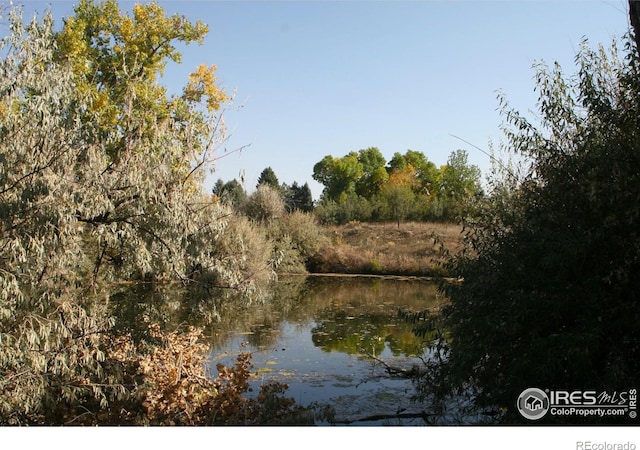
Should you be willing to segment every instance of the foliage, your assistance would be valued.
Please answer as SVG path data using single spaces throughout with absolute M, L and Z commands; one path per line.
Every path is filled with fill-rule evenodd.
M 388 164 L 377 147 L 349 153 L 341 158 L 328 155 L 314 166 L 313 178 L 325 186 L 322 197 L 315 210 L 324 223 L 343 224 L 353 220 L 364 221 L 401 221 L 406 219 L 428 221 L 433 220 L 454 221 L 471 211 L 467 206 L 483 193 L 480 187 L 480 172 L 477 167 L 469 164 L 465 150 L 455 150 L 449 157 L 447 164 L 438 169 L 423 153 L 409 149 L 405 154 L 395 153 Z
M 305 212 L 310 212 L 314 210 L 314 205 L 311 190 L 307 182 L 303 186 L 299 186 L 295 180 L 291 186 L 283 185 L 284 191 L 284 199 L 286 208 L 288 212 L 300 211 Z
M 363 197 L 354 193 L 349 195 L 343 196 L 342 201 L 338 202 L 333 200 L 324 200 L 318 205 L 314 211 L 321 222 L 327 224 L 344 224 L 353 221 L 367 221 L 371 220 L 373 213 L 372 203 Z
M 481 173 L 477 166 L 468 164 L 468 156 L 466 152 L 462 150 L 458 150 L 451 153 L 449 157 L 446 165 L 441 168 L 437 182 L 439 186 L 437 193 L 437 197 L 443 204 L 443 216 L 453 219 L 464 217 L 465 208 L 469 207 L 468 203 L 474 201 L 483 194 L 480 185 Z
M 396 152 L 388 163 L 389 172 L 403 172 L 408 170 L 412 171 L 416 180 L 413 184 L 416 194 L 421 193 L 431 194 L 437 190 L 437 184 L 438 170 L 435 164 L 427 159 L 427 157 L 421 152 L 412 150 L 408 150 L 404 155 Z
M 358 163 L 362 166 L 363 170 L 362 176 L 356 181 L 355 185 L 356 193 L 361 196 L 369 199 L 379 193 L 380 187 L 388 180 L 388 174 L 385 165 L 386 161 L 379 149 L 372 147 L 358 151 Z
M 216 366 L 218 374 L 214 379 L 208 371 L 207 345 L 202 342 L 201 331 L 192 327 L 185 331 L 164 332 L 157 323 L 147 323 L 146 340 L 135 341 L 129 334 L 113 338 L 105 336 L 105 365 L 113 373 L 120 372 L 122 394 L 110 400 L 109 405 L 92 400 L 88 393 L 98 385 L 88 378 L 77 378 L 76 383 L 84 389 L 86 398 L 82 403 L 63 401 L 53 403 L 43 411 L 41 416 L 30 416 L 27 423 L 40 424 L 91 425 L 179 425 L 184 426 L 207 425 L 266 425 L 290 420 L 306 410 L 284 395 L 288 386 L 277 383 L 268 383 L 262 386 L 258 397 L 248 397 L 252 355 L 244 350 L 239 354 L 234 365 L 228 368 L 219 362 Z
M 24 26 L 18 10 L 11 11 L 11 34 L 2 40 L 0 70 L 0 310 L 0 423 L 45 423 L 64 406 L 70 411 L 105 409 L 126 400 L 134 387 L 124 382 L 125 372 L 109 356 L 116 323 L 108 310 L 108 296 L 99 288 L 106 283 L 132 279 L 181 280 L 187 282 L 195 278 L 250 294 L 257 287 L 243 262 L 247 257 L 242 244 L 227 254 L 220 242 L 229 222 L 230 210 L 222 204 L 208 201 L 200 187 L 217 146 L 224 138 L 217 111 L 226 96 L 210 84 L 215 81 L 210 70 L 197 69 L 180 97 L 168 97 L 155 79 L 167 60 L 180 60 L 173 42 L 199 41 L 206 30 L 200 25 L 191 25 L 182 17 L 165 18 L 157 4 L 134 7 L 134 18 L 121 14 L 113 1 L 97 4 L 83 0 L 59 34 L 53 34 L 54 24 L 49 14 Z
M 201 114 L 194 107 L 204 100 L 210 113 L 218 110 L 227 99 L 226 94 L 215 85 L 215 67 L 200 66 L 190 76 L 182 96 L 167 97 L 166 88 L 157 83 L 158 75 L 162 74 L 168 61 L 180 62 L 181 56 L 175 45 L 177 41 L 186 44 L 194 42 L 202 43 L 209 28 L 200 22 L 193 24 L 180 15 L 166 17 L 161 7 L 155 3 L 133 5 L 133 16 L 122 14 L 115 0 L 96 3 L 92 0 L 81 0 L 74 9 L 75 15 L 66 19 L 63 28 L 56 36 L 56 59 L 71 65 L 78 95 L 89 101 L 80 119 L 94 123 L 97 133 L 112 134 L 114 129 L 120 130 L 104 150 L 112 161 L 133 152 L 137 140 L 152 133 L 165 122 L 181 130 L 174 135 L 196 155 L 206 150 L 208 138 Z M 181 170 L 188 172 L 190 160 L 176 160 L 175 164 L 182 163 Z M 193 133 L 193 128 L 199 128 L 200 133 Z
M 436 342 L 434 350 L 446 362 L 433 367 L 435 373 L 423 389 L 441 396 L 458 392 L 469 393 L 478 407 L 498 410 L 506 422 L 524 421 L 515 410 L 515 401 L 524 388 L 623 390 L 635 385 L 640 367 L 639 301 L 640 241 L 639 234 L 640 200 L 640 62 L 631 40 L 627 40 L 624 63 L 615 43 L 609 51 L 590 48 L 585 40 L 576 59 L 578 74 L 567 78 L 558 66 L 537 65 L 536 88 L 539 93 L 539 125 L 534 125 L 502 101 L 508 147 L 522 160 L 518 171 L 497 166 L 490 196 L 483 202 L 476 220 L 466 223 L 466 249 L 449 266 L 465 281 L 444 287 L 451 304 L 443 309 L 440 323 L 431 324 L 451 335 Z
M 265 184 L 276 190 L 280 190 L 280 185 L 277 177 L 275 173 L 271 167 L 266 167 L 261 173 L 258 179 L 257 183 L 256 188 L 263 184 Z
M 252 283 L 247 288 L 252 290 L 254 294 L 262 294 L 260 289 L 267 286 L 275 277 L 275 271 L 280 263 L 280 255 L 274 254 L 272 242 L 262 226 L 241 215 L 233 215 L 229 220 L 228 225 L 219 237 L 217 252 L 225 257 L 218 259 L 217 264 L 223 267 L 228 266 L 230 270 L 234 267 L 240 268 L 246 280 Z M 198 281 L 202 280 L 201 276 Z
M 295 211 L 284 216 L 280 220 L 272 222 L 267 229 L 267 233 L 275 245 L 275 251 L 281 255 L 278 266 L 278 272 L 305 273 L 310 261 L 315 259 L 325 244 L 326 238 L 322 230 L 318 225 L 316 217 L 312 214 L 299 211 Z
M 161 347 L 154 347 L 153 352 L 140 358 L 136 363 L 143 378 L 139 388 L 146 421 L 154 425 L 266 425 L 285 420 L 289 417 L 304 410 L 296 405 L 293 399 L 284 397 L 287 386 L 277 383 L 268 383 L 262 386 L 259 395 L 255 398 L 243 396 L 249 391 L 249 381 L 251 374 L 251 353 L 241 351 L 232 367 L 226 367 L 219 362 L 216 366 L 219 375 L 213 380 L 205 370 L 207 345 L 199 343 L 200 333 L 192 328 L 185 333 L 171 333 L 167 335 L 159 331 L 157 326 L 152 325 L 152 337 L 165 340 Z
M 243 211 L 248 217 L 257 222 L 266 224 L 278 218 L 282 217 L 285 213 L 285 205 L 279 191 L 267 184 L 261 184 L 246 200 Z
M 219 200 L 233 208 L 235 210 L 241 210 L 244 206 L 247 196 L 245 191 L 241 184 L 235 179 L 225 183 L 219 178 L 212 190 L 212 192 Z
M 382 197 L 387 208 L 385 216 L 396 221 L 399 227 L 401 221 L 407 217 L 415 202 L 415 196 L 410 186 L 403 184 L 396 184 L 390 183 L 385 185 L 382 191 Z
M 300 187 L 295 181 L 290 187 L 286 184 L 277 185 L 277 179 L 272 169 L 267 167 L 262 173 L 256 190 L 248 197 L 243 188 L 236 180 L 226 183 L 219 179 L 213 189 L 214 195 L 224 203 L 231 203 L 238 217 L 231 222 L 242 226 L 235 232 L 232 225 L 228 239 L 234 243 L 234 234 L 238 231 L 246 238 L 244 247 L 237 249 L 252 255 L 247 261 L 247 266 L 252 261 L 256 261 L 258 265 L 265 261 L 265 251 L 268 247 L 271 253 L 266 260 L 269 261 L 271 269 L 281 273 L 305 273 L 310 259 L 317 253 L 324 238 L 317 223 L 316 217 L 309 212 L 313 210 L 313 203 L 310 189 L 307 183 Z M 255 273 L 264 273 L 264 270 L 259 270 Z M 243 199 L 234 201 L 230 198 Z
M 361 178 L 364 173 L 364 168 L 358 159 L 358 155 L 355 151 L 350 153 L 341 158 L 333 157 L 329 155 L 325 156 L 322 160 L 314 165 L 313 170 L 313 179 L 326 186 L 322 194 L 329 200 L 340 201 L 345 197 L 351 194 L 355 193 L 355 185 L 357 180 Z

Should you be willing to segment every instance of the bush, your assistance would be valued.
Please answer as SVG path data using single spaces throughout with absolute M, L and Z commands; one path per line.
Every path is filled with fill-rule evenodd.
M 629 40 L 625 64 L 618 59 L 618 49 L 593 51 L 584 44 L 576 60 L 580 69 L 577 77 L 566 79 L 558 66 L 551 71 L 541 64 L 537 72 L 541 128 L 537 128 L 505 104 L 502 112 L 513 127 L 505 129 L 510 148 L 524 160 L 519 172 L 500 167 L 490 196 L 483 202 L 476 220 L 466 224 L 466 250 L 450 262 L 450 269 L 465 281 L 443 287 L 451 302 L 442 312 L 441 322 L 431 321 L 451 338 L 438 341 L 434 346 L 445 363 L 433 366 L 433 376 L 424 390 L 441 396 L 465 391 L 479 408 L 493 409 L 506 422 L 522 422 L 514 406 L 520 392 L 529 387 L 618 391 L 635 385 L 640 368 L 640 282 L 636 274 L 640 273 L 640 139 L 640 62 Z
M 275 270 L 280 262 L 273 251 L 273 242 L 267 235 L 263 227 L 240 215 L 233 215 L 229 220 L 228 226 L 219 237 L 219 241 L 213 250 L 219 257 L 216 262 L 219 271 L 228 266 L 230 270 L 235 268 L 237 275 L 232 285 L 237 286 L 248 284 L 247 289 L 256 293 L 265 288 L 275 277 Z
M 264 223 L 268 223 L 285 215 L 285 204 L 279 192 L 272 187 L 266 184 L 260 184 L 257 188 L 247 199 L 244 206 L 244 212 L 248 217 L 257 222 Z
M 136 341 L 128 334 L 115 338 L 105 336 L 105 364 L 113 372 L 121 372 L 122 384 L 118 385 L 119 395 L 100 402 L 93 400 L 90 394 L 95 388 L 95 381 L 85 378 L 79 378 L 74 381 L 84 388 L 85 394 L 72 401 L 61 401 L 51 404 L 40 416 L 32 415 L 29 422 L 34 424 L 99 425 L 172 425 L 185 426 L 208 425 L 266 425 L 285 422 L 307 410 L 295 404 L 293 399 L 284 397 L 288 386 L 277 383 L 268 383 L 262 386 L 259 395 L 254 398 L 244 397 L 248 393 L 252 354 L 244 351 L 239 354 L 233 366 L 227 367 L 220 363 L 216 365 L 218 373 L 214 378 L 208 371 L 208 346 L 201 341 L 202 330 L 193 328 L 184 331 L 164 332 L 157 323 L 147 323 L 147 339 Z M 313 424 L 313 415 L 309 418 Z
M 309 261 L 314 258 L 326 241 L 326 239 L 313 214 L 299 211 L 295 211 L 284 216 L 280 220 L 272 222 L 267 229 L 268 234 L 275 244 L 275 250 L 280 256 L 280 262 L 278 268 L 279 272 L 298 273 L 306 272 Z
M 342 200 L 338 202 L 333 200 L 324 200 L 315 208 L 315 214 L 323 224 L 335 224 L 333 225 L 344 224 L 353 221 L 367 221 L 372 219 L 373 210 L 373 206 L 370 201 L 363 197 L 354 194 L 346 195 Z

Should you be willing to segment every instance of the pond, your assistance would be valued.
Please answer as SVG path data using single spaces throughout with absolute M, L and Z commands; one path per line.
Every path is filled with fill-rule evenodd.
M 429 406 L 410 401 L 416 389 L 411 379 L 390 375 L 385 365 L 409 370 L 420 366 L 427 353 L 428 343 L 411 331 L 414 326 L 398 317 L 398 310 L 417 311 L 436 308 L 444 302 L 434 282 L 416 278 L 387 278 L 344 276 L 292 276 L 281 278 L 273 287 L 267 300 L 249 305 L 224 292 L 195 293 L 174 287 L 134 287 L 125 294 L 112 299 L 117 304 L 118 324 L 135 334 L 141 317 L 145 316 L 171 329 L 190 324 L 203 327 L 210 343 L 210 371 L 213 377 L 217 375 L 216 363 L 231 367 L 242 350 L 252 353 L 252 395 L 257 394 L 261 384 L 273 381 L 288 384 L 286 395 L 302 406 L 316 405 L 330 407 L 334 414 L 333 421 L 316 423 L 320 425 L 341 424 L 353 426 L 422 426 L 426 424 L 474 423 L 476 418 L 458 416 L 458 408 L 453 404 L 454 417 L 424 417 L 423 413 Z
M 283 382 L 289 386 L 287 396 L 304 406 L 314 403 L 333 407 L 336 422 L 356 425 L 425 425 L 424 419 L 417 417 L 422 408 L 409 401 L 414 389 L 410 379 L 390 375 L 382 362 L 395 367 L 410 369 L 426 351 L 427 344 L 412 332 L 412 325 L 398 318 L 398 309 L 417 311 L 435 307 L 443 302 L 434 283 L 421 280 L 367 278 L 363 277 L 297 277 L 280 281 L 270 302 L 234 314 L 235 320 L 224 320 L 213 328 L 211 373 L 216 373 L 215 364 L 219 362 L 229 366 L 242 348 L 252 353 L 254 366 L 253 388 L 256 393 L 260 384 L 269 381 Z

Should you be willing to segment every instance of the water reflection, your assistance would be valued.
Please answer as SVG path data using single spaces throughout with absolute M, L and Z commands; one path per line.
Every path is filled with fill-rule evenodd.
M 248 343 L 255 349 L 276 347 L 283 322 L 297 326 L 301 335 L 307 328 L 314 345 L 326 352 L 339 351 L 352 355 L 366 353 L 378 356 L 387 348 L 393 356 L 406 356 L 421 355 L 425 349 L 425 342 L 411 332 L 412 326 L 396 317 L 398 309 L 420 310 L 432 307 L 441 301 L 434 284 L 418 280 L 387 280 L 360 278 L 295 277 L 280 281 L 275 287 L 270 300 L 262 304 L 236 310 L 231 314 L 223 311 L 220 322 L 214 326 L 215 336 L 212 341 L 214 348 L 225 347 L 227 339 L 238 334 L 244 334 Z
M 224 313 L 212 341 L 213 361 L 229 365 L 243 342 L 248 342 L 248 348 L 253 354 L 256 387 L 269 379 L 289 384 L 289 394 L 299 403 L 305 405 L 314 402 L 332 405 L 336 410 L 337 417 L 345 419 L 417 409 L 409 400 L 414 390 L 410 380 L 390 377 L 383 367 L 369 356 L 373 355 L 397 367 L 411 367 L 426 350 L 426 343 L 412 332 L 412 325 L 397 318 L 398 309 L 415 311 L 433 307 L 441 301 L 434 284 L 418 280 L 387 280 L 363 278 L 308 277 L 281 280 L 275 288 L 271 300 L 263 305 L 254 305 L 245 312 L 236 311 L 233 320 L 226 322 Z M 402 424 L 425 424 L 421 419 L 413 419 L 413 423 Z M 362 424 L 371 425 L 384 423 L 372 421 Z
M 288 395 L 304 406 L 314 402 L 334 406 L 338 418 L 345 419 L 415 410 L 416 406 L 409 401 L 414 389 L 409 380 L 390 377 L 382 365 L 371 359 L 372 355 L 398 367 L 411 367 L 426 350 L 426 343 L 412 332 L 412 325 L 397 318 L 398 309 L 418 311 L 434 307 L 442 301 L 434 284 L 420 280 L 397 280 L 350 277 L 290 277 L 279 280 L 264 302 L 249 304 L 224 292 L 199 292 L 180 286 L 162 287 L 139 286 L 113 294 L 111 300 L 120 326 L 134 333 L 141 317 L 145 316 L 171 330 L 188 324 L 204 327 L 211 346 L 211 373 L 216 376 L 216 363 L 232 365 L 239 350 L 248 350 L 253 353 L 254 393 L 260 384 L 271 380 L 289 384 Z M 369 421 L 362 425 L 399 424 L 399 422 Z M 423 420 L 414 419 L 407 424 L 423 425 Z

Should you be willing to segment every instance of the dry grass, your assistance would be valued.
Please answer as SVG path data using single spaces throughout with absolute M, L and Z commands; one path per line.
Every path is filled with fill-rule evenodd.
M 350 223 L 342 226 L 326 226 L 325 230 L 331 241 L 313 260 L 310 269 L 315 272 L 330 273 L 351 273 L 428 276 L 446 275 L 442 265 L 448 252 L 452 254 L 461 249 L 461 227 L 455 224 L 437 223 L 405 223 L 398 226 L 394 223 Z

